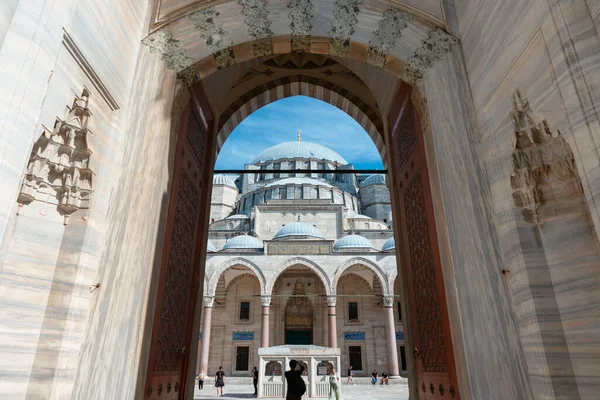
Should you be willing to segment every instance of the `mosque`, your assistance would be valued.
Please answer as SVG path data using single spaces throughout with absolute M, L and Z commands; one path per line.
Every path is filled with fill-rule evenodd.
M 198 368 L 211 372 L 222 365 L 228 375 L 248 375 L 252 366 L 257 365 L 257 348 L 287 344 L 301 344 L 340 347 L 342 366 L 352 365 L 356 375 L 369 375 L 373 368 L 397 377 L 406 367 L 399 284 L 392 227 L 390 195 L 384 174 L 367 175 L 342 174 L 335 171 L 354 169 L 353 165 L 333 150 L 318 144 L 302 141 L 298 133 L 298 141 L 282 143 L 265 150 L 244 167 L 247 172 L 237 178 L 225 175 L 215 175 L 213 179 L 208 246 L 204 285 L 204 306 Z M 307 169 L 332 172 L 296 173 L 291 171 Z

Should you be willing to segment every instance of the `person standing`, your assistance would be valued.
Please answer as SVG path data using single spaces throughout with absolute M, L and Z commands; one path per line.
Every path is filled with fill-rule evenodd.
M 332 368 L 332 371 L 329 377 L 330 390 L 329 395 L 329 400 L 332 400 L 334 395 L 336 400 L 340 400 L 340 390 L 339 386 L 341 383 L 339 374 L 337 373 L 335 368 Z
M 372 380 L 371 382 L 374 386 L 377 382 L 378 376 L 378 373 L 376 369 L 374 369 L 371 375 L 372 375 Z
M 350 385 L 352 383 L 355 387 L 354 381 L 353 383 L 353 378 L 354 374 L 352 370 L 352 365 L 350 365 L 348 369 L 348 374 L 347 385 Z
M 203 390 L 203 386 L 205 377 L 204 371 L 205 370 L 201 369 L 199 375 L 197 376 L 199 389 L 201 391 Z
M 215 376 L 215 385 L 217 393 L 217 397 L 218 397 L 222 396 L 223 392 L 223 388 L 225 385 L 225 375 L 223 371 L 222 370 L 222 366 L 219 366 L 219 370 L 217 372 Z
M 254 394 L 255 395 L 257 395 L 258 375 L 258 370 L 256 366 L 254 366 L 252 372 L 253 376 Z
M 295 360 L 290 360 L 289 362 L 290 370 L 285 372 L 285 376 L 287 385 L 287 389 L 286 400 L 301 400 L 302 395 L 306 392 L 306 386 L 302 378 L 302 373 L 305 371 L 304 366 L 300 365 L 300 369 L 296 369 L 299 363 Z

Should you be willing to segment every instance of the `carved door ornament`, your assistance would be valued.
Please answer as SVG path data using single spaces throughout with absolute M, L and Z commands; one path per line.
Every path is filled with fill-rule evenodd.
M 525 221 L 538 225 L 543 224 L 543 205 L 551 201 L 559 201 L 583 194 L 583 189 L 570 146 L 563 137 L 560 131 L 552 132 L 546 119 L 537 118 L 532 112 L 529 101 L 517 89 L 513 95 L 513 109 L 512 114 L 515 137 L 515 148 L 513 152 L 513 171 L 511 175 L 511 183 L 515 205 L 523 210 Z
M 68 223 L 71 214 L 80 209 L 88 209 L 93 191 L 93 178 L 95 174 L 90 168 L 90 157 L 92 153 L 88 146 L 87 136 L 90 132 L 88 128 L 89 120 L 92 114 L 88 108 L 90 94 L 85 88 L 80 96 L 76 96 L 64 120 L 57 117 L 52 132 L 46 129 L 34 144 L 17 201 L 19 208 L 17 214 L 23 206 L 34 201 L 40 201 L 58 205 L 57 209 L 64 218 L 64 225 Z

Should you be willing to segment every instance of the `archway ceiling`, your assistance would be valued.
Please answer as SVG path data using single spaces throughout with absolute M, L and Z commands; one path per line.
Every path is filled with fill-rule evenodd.
M 441 58 L 457 40 L 442 30 L 445 26 L 442 0 L 396 0 L 392 1 L 346 0 L 247 0 L 225 1 L 157 0 L 155 7 L 155 19 L 151 34 L 142 41 L 154 52 L 160 53 L 167 64 L 191 83 L 216 71 L 254 58 L 300 51 L 349 58 L 387 70 L 411 83 L 419 79 L 435 60 Z

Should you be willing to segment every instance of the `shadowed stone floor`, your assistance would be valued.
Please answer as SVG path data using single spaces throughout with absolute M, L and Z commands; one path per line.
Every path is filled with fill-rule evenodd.
M 408 384 L 404 382 L 387 386 L 375 385 L 363 385 L 349 386 L 343 385 L 342 390 L 342 399 L 347 400 L 409 400 Z M 221 398 L 225 399 L 250 398 L 257 398 L 252 395 L 254 389 L 252 384 L 246 385 L 230 385 L 225 387 L 224 393 Z M 216 389 L 212 386 L 205 385 L 204 390 L 200 392 L 196 386 L 194 399 L 211 399 L 216 398 Z

